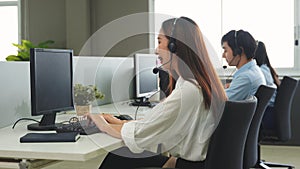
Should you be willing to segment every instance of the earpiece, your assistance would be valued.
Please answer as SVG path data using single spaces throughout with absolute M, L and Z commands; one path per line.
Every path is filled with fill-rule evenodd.
M 173 38 L 174 34 L 174 32 L 176 24 L 178 18 L 176 18 L 173 23 L 172 29 L 171 32 L 169 41 L 168 46 L 168 48 L 171 53 L 175 53 L 176 52 L 176 48 L 177 48 L 175 41 L 176 42 L 175 38 Z
M 234 36 L 235 46 L 233 50 L 233 56 L 241 55 L 242 54 L 242 50 L 241 49 L 238 45 L 237 36 L 238 38 L 238 33 L 239 32 L 235 31 Z
M 255 57 L 256 53 L 256 52 L 258 48 L 259 42 L 260 41 L 256 40 L 256 46 L 254 52 L 254 59 L 256 56 Z

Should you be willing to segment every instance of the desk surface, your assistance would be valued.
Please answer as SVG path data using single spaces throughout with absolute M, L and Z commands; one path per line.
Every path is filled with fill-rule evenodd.
M 34 159 L 64 160 L 79 161 L 85 161 L 94 158 L 110 151 L 118 148 L 124 145 L 122 140 L 114 138 L 108 135 L 103 133 L 99 133 L 91 135 L 85 136 L 81 136 L 77 142 L 73 143 L 20 143 L 19 138 L 29 132 L 35 132 L 33 131 L 27 131 L 27 124 L 33 123 L 31 121 L 27 121 L 25 122 L 21 122 L 16 125 L 14 129 L 10 126 L 0 129 L 0 133 L 1 137 L 0 142 L 0 158 Z M 128 104 L 123 102 L 124 103 L 112 104 L 106 105 L 93 108 L 92 113 L 100 113 L 104 112 L 118 114 L 115 112 L 120 112 L 123 114 L 128 114 L 133 116 L 136 109 L 135 107 L 128 106 Z M 68 120 L 70 117 L 76 114 L 63 114 L 57 116 L 57 122 Z M 138 111 L 144 111 L 148 108 L 142 108 Z M 141 112 L 138 117 L 141 117 Z M 48 132 L 54 132 L 53 130 Z

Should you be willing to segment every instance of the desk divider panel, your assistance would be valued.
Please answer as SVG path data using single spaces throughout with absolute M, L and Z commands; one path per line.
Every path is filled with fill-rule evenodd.
M 99 88 L 99 90 L 105 94 L 105 99 L 98 102 L 99 105 L 115 102 L 127 100 L 133 97 L 134 92 L 133 87 L 133 80 L 134 76 L 133 61 L 132 57 L 103 57 L 74 56 L 73 62 L 74 80 L 73 78 L 74 83 L 90 84 L 95 85 Z M 1 78 L 0 87 L 0 128 L 13 124 L 17 119 L 31 116 L 30 87 L 30 75 L 29 62 L 0 62 L 0 80 Z

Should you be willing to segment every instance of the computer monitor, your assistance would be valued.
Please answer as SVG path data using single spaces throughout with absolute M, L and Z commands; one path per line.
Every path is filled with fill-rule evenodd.
M 151 54 L 135 54 L 134 57 L 135 80 L 136 94 L 136 101 L 131 105 L 138 106 L 150 106 L 151 108 L 151 104 L 148 99 L 153 95 L 159 90 L 158 79 L 158 75 L 153 73 L 153 67 L 154 69 L 157 65 L 157 55 Z
M 30 70 L 31 104 L 31 115 L 34 116 L 43 115 L 40 123 L 36 123 L 28 125 L 27 128 L 30 130 L 55 130 L 56 126 L 55 121 L 57 112 L 74 109 L 73 100 L 73 69 L 72 67 L 73 51 L 69 49 L 46 49 L 34 48 L 30 50 Z

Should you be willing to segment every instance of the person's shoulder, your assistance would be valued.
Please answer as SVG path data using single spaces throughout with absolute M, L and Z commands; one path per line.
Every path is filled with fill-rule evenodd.
M 201 92 L 201 87 L 197 82 L 196 80 L 191 80 L 193 81 L 187 80 L 183 80 L 182 83 L 181 88 L 184 92 L 185 94 L 192 95 L 197 94 L 200 89 Z
M 264 78 L 263 72 L 261 71 L 259 67 L 255 68 L 253 68 L 245 70 L 246 71 L 241 72 L 236 76 L 235 77 L 233 80 L 236 80 L 234 81 L 242 84 L 248 84 L 250 85 L 252 81 L 258 78 Z
M 182 84 L 184 84 L 181 86 L 192 89 L 197 89 L 201 88 L 200 85 L 199 86 L 196 80 L 184 80 Z
M 266 64 L 262 64 L 260 67 L 260 68 L 265 69 L 269 69 L 267 65 Z
M 235 77 L 233 80 L 238 81 L 240 82 L 238 83 L 250 81 L 252 77 L 251 73 L 248 72 L 250 71 L 244 71 L 242 72 L 236 76 Z

